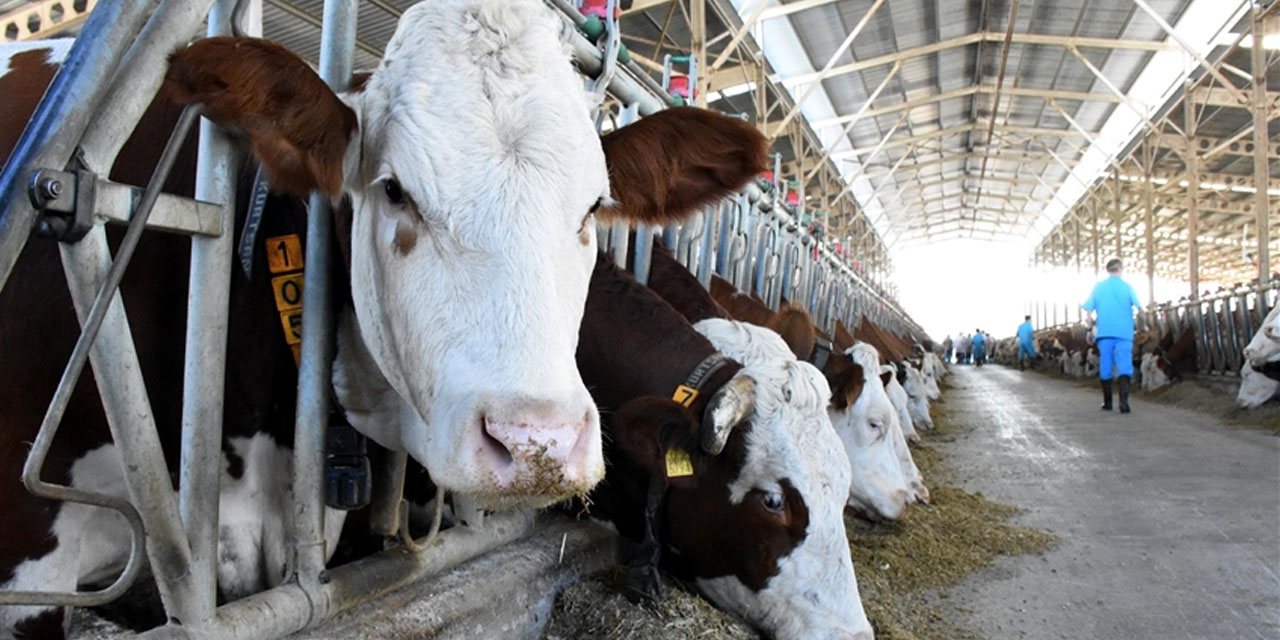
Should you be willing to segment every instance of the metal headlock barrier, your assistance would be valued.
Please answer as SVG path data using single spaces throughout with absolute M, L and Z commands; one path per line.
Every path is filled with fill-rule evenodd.
M 1160 303 L 1135 314 L 1135 331 L 1142 332 L 1158 329 L 1160 336 L 1172 336 L 1175 340 L 1189 327 L 1195 340 L 1197 371 L 1202 374 L 1229 376 L 1238 376 L 1244 362 L 1243 351 L 1260 327 L 1269 310 L 1280 304 L 1280 280 L 1274 279 L 1263 286 L 1245 285 L 1203 296 L 1199 300 Z M 1046 332 L 1064 328 L 1082 327 L 1082 323 L 1063 323 L 1040 330 Z
M 208 17 L 208 36 L 242 32 L 233 24 L 250 0 L 150 0 L 99 3 L 90 15 L 0 175 L 0 289 L 34 230 L 56 237 L 82 331 L 23 469 L 23 483 L 34 495 L 112 509 L 124 515 L 132 533 L 132 547 L 124 569 L 109 588 L 92 592 L 0 591 L 0 605 L 94 606 L 113 600 L 130 587 L 145 562 L 154 575 L 169 624 L 143 634 L 147 638 L 275 638 L 312 627 L 341 612 L 524 536 L 535 524 L 525 511 L 490 515 L 481 527 L 454 527 L 422 544 L 408 543 L 329 571 L 324 566 L 325 532 L 323 478 L 332 351 L 328 239 L 332 231 L 325 197 L 312 197 L 308 219 L 302 341 L 294 444 L 291 578 L 278 587 L 217 607 L 216 568 L 225 355 L 237 166 L 234 144 L 215 125 L 202 120 L 195 199 L 159 193 L 187 130 L 198 120 L 198 107 L 186 110 L 145 190 L 112 183 L 104 177 L 163 81 L 167 54 L 190 41 Z M 777 307 L 784 298 L 807 309 L 819 324 L 831 331 L 838 317 L 853 327 L 862 316 L 896 333 L 925 334 L 913 321 L 775 203 L 767 190 L 755 186 L 708 208 L 688 222 L 661 230 L 661 238 L 707 287 L 714 272 Z M 143 230 L 184 234 L 192 238 L 185 358 L 179 490 L 173 490 L 118 286 Z M 87 361 L 92 366 L 113 439 L 123 458 L 129 500 L 40 480 L 40 472 L 70 397 Z M 621 49 L 614 20 L 605 20 L 604 37 L 567 1 L 547 0 L 566 17 L 565 30 L 582 72 L 623 105 L 617 117 L 623 123 L 670 106 L 672 98 L 633 62 L 601 55 Z M 325 0 L 319 69 L 323 79 L 340 92 L 351 76 L 357 2 Z M 396 519 L 404 471 L 404 456 L 374 474 L 393 481 L 375 484 L 375 520 Z M 627 229 L 605 229 L 601 248 L 626 256 Z M 637 232 L 637 274 L 646 277 L 653 234 Z M 128 224 L 125 239 L 113 259 L 104 227 L 107 222 Z

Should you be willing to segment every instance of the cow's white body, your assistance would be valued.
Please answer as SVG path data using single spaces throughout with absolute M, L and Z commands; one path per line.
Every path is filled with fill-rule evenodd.
M 871 629 L 860 600 L 843 522 L 843 510 L 851 482 L 850 463 L 826 414 L 831 392 L 823 375 L 809 363 L 797 361 L 787 344 L 771 330 L 740 322 L 710 318 L 694 325 L 721 353 L 744 364 L 741 374 L 754 378 L 756 395 L 744 469 L 729 488 L 730 500 L 739 504 L 752 489 L 780 491 L 778 483 L 785 478 L 801 493 L 809 510 L 809 523 L 804 540 L 780 561 L 779 570 L 761 591 L 754 592 L 733 576 L 696 580 L 697 587 L 719 606 L 755 623 L 779 639 L 822 638 L 872 638 Z
M 1140 366 L 1141 380 L 1141 385 L 1144 390 L 1151 391 L 1155 390 L 1167 385 L 1171 382 L 1169 378 L 1161 368 L 1157 365 L 1160 356 L 1155 353 L 1143 353 Z
M 912 424 L 912 433 L 919 434 L 916 428 L 933 429 L 933 423 L 930 413 L 929 405 L 930 397 L 930 380 L 925 373 L 918 369 L 913 364 L 905 363 L 907 380 L 902 386 L 907 398 L 907 405 L 908 415 Z M 935 383 L 932 387 L 936 391 L 937 387 Z M 904 433 L 908 432 L 904 427 Z

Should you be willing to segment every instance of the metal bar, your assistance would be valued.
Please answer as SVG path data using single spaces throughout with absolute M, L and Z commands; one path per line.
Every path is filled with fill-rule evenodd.
M 1197 61 L 1206 71 L 1220 82 L 1224 88 L 1231 92 L 1241 104 L 1250 104 L 1249 99 L 1237 88 L 1211 63 L 1178 34 L 1171 25 L 1155 12 L 1145 0 L 1132 0 L 1137 6 L 1157 23 L 1164 32 L 1180 45 L 1183 50 Z
M 483 528 L 455 527 L 442 533 L 423 552 L 411 553 L 399 548 L 387 550 L 326 572 L 324 581 L 314 594 L 291 582 L 220 607 L 211 623 L 195 628 L 171 625 L 154 629 L 138 637 L 148 640 L 257 640 L 283 637 L 317 624 L 329 615 L 334 615 L 375 599 L 405 585 L 439 573 L 527 535 L 534 527 L 534 517 L 529 511 L 512 511 L 487 515 Z
M 1142 148 L 1144 168 L 1146 172 L 1143 191 L 1145 218 L 1145 224 L 1146 272 L 1148 284 L 1148 305 L 1155 305 L 1155 263 L 1153 231 L 1154 207 L 1154 186 L 1151 180 L 1151 172 L 1154 162 L 1154 151 L 1150 145 L 1150 138 L 1148 135 L 1144 140 Z
M 320 592 L 319 574 L 324 569 L 325 551 L 323 476 L 326 432 L 331 401 L 329 391 L 333 345 L 331 270 L 332 213 L 328 196 L 312 194 L 307 220 L 306 259 L 308 265 L 304 277 L 303 316 L 294 446 L 293 521 L 292 531 L 295 553 L 294 571 L 299 585 L 306 593 Z M 335 92 L 345 91 L 351 78 L 358 4 L 339 0 L 325 0 L 319 67 L 320 76 Z M 322 618 L 327 615 L 328 602 L 317 602 L 313 617 Z
M 854 127 L 867 112 L 875 101 L 901 68 L 901 63 L 895 63 L 886 76 L 871 94 L 863 103 L 857 112 L 851 116 L 839 135 L 837 140 L 848 136 Z M 835 145 L 831 145 L 826 149 L 815 167 L 804 179 L 809 180 L 825 166 L 834 149 Z
M 757 0 L 751 12 L 744 21 L 742 26 L 735 31 L 733 37 L 713 63 L 709 66 L 707 75 L 709 83 L 713 74 L 720 70 L 728 60 L 731 54 L 757 23 L 769 3 L 768 0 Z
M 1270 256 L 1270 233 L 1269 192 L 1270 178 L 1268 148 L 1270 144 L 1267 105 L 1267 68 L 1266 51 L 1263 45 L 1265 30 L 1262 14 L 1263 8 L 1260 2 L 1255 1 L 1252 6 L 1252 23 L 1253 45 L 1251 55 L 1253 80 L 1252 105 L 1254 148 L 1254 177 L 1257 238 L 1258 244 L 1258 285 L 1260 290 L 1271 278 Z M 1260 311 L 1267 313 L 1265 295 L 1258 298 Z
M 910 112 L 904 112 L 887 133 L 883 136 L 878 144 L 871 151 L 866 158 L 860 158 L 856 155 L 852 156 L 859 161 L 859 168 L 852 176 L 847 179 L 847 185 L 841 192 L 847 192 L 852 190 L 854 182 L 865 170 L 869 161 L 877 156 L 885 147 L 894 133 L 906 120 Z
M 185 350 L 179 493 L 179 509 L 191 550 L 191 596 L 188 617 L 182 619 L 185 624 L 199 624 L 211 618 L 216 608 L 216 568 L 219 521 L 219 496 L 229 298 L 233 229 L 236 201 L 237 155 L 233 141 L 211 121 L 201 121 L 195 197 L 199 199 L 222 202 L 221 222 L 224 233 L 215 237 L 192 237 Z M 208 14 L 208 36 L 228 35 L 237 0 L 219 0 Z
M 832 54 L 826 63 L 801 94 L 770 136 L 776 139 L 778 135 L 797 115 L 806 101 L 821 84 L 833 68 L 842 55 L 850 48 L 856 38 L 866 26 L 885 0 L 876 0 L 874 2 L 836 50 Z M 1014 0 L 1015 4 L 1019 0 Z
M 0 595 L 0 602 L 35 602 L 77 604 L 105 600 L 122 592 L 132 580 L 141 559 L 135 555 L 143 541 L 141 524 L 145 524 L 145 539 L 160 596 L 170 617 L 186 615 L 192 584 L 187 580 L 190 551 L 179 520 L 177 501 L 168 474 L 132 338 L 118 288 L 163 183 L 175 161 L 183 139 L 198 116 L 199 107 L 186 108 L 161 157 L 112 263 L 104 226 L 96 224 L 79 243 L 59 245 L 69 287 L 82 330 L 43 419 L 37 439 L 23 469 L 22 482 L 35 495 L 101 505 L 122 512 L 133 530 L 133 550 L 123 575 L 108 590 L 90 594 L 45 594 L 18 591 Z M 42 464 L 87 361 L 91 361 L 112 436 L 121 454 L 130 504 L 82 490 L 50 485 L 40 479 Z M 143 507 L 137 513 L 133 504 Z
M 1114 94 L 1144 122 L 1150 131 L 1157 134 L 1161 133 L 1160 128 L 1148 118 L 1139 106 L 1104 75 L 1101 70 L 1090 61 L 1078 48 L 1072 46 L 1067 48 Z
M 695 65 L 704 65 L 707 57 L 707 37 L 706 0 L 689 0 L 690 4 L 689 24 L 691 35 L 691 44 L 690 49 L 693 59 L 690 70 L 696 76 L 693 78 L 695 95 L 693 103 L 699 107 L 707 107 L 707 90 L 709 74 L 704 72 L 698 73 Z
M 78 142 L 97 112 L 97 107 L 106 94 L 119 63 L 153 9 L 153 2 L 120 3 L 110 2 L 95 8 L 59 69 L 0 174 L 0 289 L 4 285 L 29 235 L 36 223 L 38 215 L 27 194 L 28 181 L 33 170 L 43 167 L 61 169 L 67 165 Z
M 977 188 L 980 198 L 982 185 L 989 159 L 989 152 L 999 111 L 1000 98 L 1016 19 L 1019 0 L 1011 0 L 1008 21 L 1001 51 L 1000 62 L 997 73 L 995 93 L 993 95 L 993 104 L 987 128 L 984 150 Z

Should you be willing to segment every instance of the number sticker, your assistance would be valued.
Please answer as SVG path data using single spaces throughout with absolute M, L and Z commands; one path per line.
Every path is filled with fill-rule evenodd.
M 679 448 L 672 448 L 667 451 L 666 458 L 666 473 L 667 477 L 684 477 L 693 475 L 693 468 L 690 456 L 687 452 Z
M 296 234 L 266 238 L 266 244 L 269 270 L 272 274 L 299 270 L 304 267 L 300 241 Z
M 277 309 L 282 311 L 301 309 L 302 303 L 304 273 L 292 274 L 274 277 L 272 283 Z
M 298 310 L 283 311 L 280 315 L 287 343 L 291 345 L 298 344 L 301 338 L 302 311 Z
M 688 386 L 681 384 L 676 389 L 672 396 L 672 399 L 686 407 L 690 407 L 699 394 L 698 390 Z

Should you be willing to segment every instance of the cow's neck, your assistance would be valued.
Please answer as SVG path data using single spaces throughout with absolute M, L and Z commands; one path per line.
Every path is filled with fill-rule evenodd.
M 579 370 L 598 405 L 607 412 L 615 410 L 631 399 L 646 396 L 672 397 L 694 369 L 716 351 L 710 342 L 696 331 L 676 310 L 600 254 L 593 272 L 580 333 L 577 355 Z M 704 380 L 695 399 L 689 406 L 695 416 L 701 416 L 709 398 L 741 369 L 741 365 L 731 360 Z
M 1280 361 L 1275 361 L 1273 362 L 1266 362 L 1258 371 L 1268 378 L 1275 380 L 1280 381 Z
M 649 288 L 684 316 L 686 320 L 692 323 L 711 318 L 729 319 L 729 313 L 717 303 L 691 272 L 678 262 L 672 254 L 663 247 L 654 245 L 652 255 L 648 283 Z

